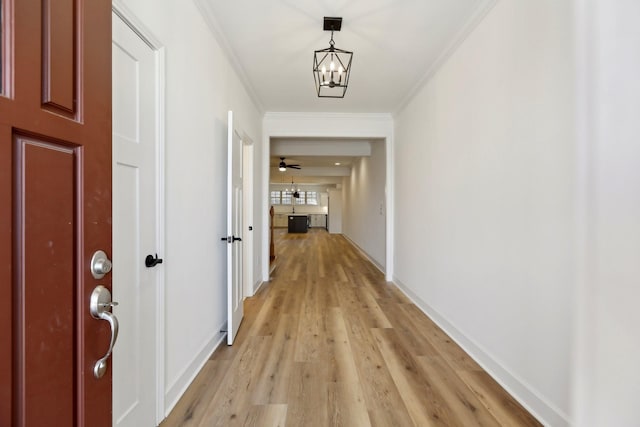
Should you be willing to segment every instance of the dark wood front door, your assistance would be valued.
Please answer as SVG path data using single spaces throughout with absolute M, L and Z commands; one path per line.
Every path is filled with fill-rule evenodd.
M 1 7 L 0 168 L 0 426 L 111 426 L 111 367 L 100 380 L 93 375 L 94 364 L 107 350 L 111 334 L 108 322 L 92 318 L 89 311 L 90 294 L 97 285 L 111 286 L 110 274 L 97 281 L 90 272 L 90 261 L 94 251 L 103 250 L 111 256 L 111 2 L 107 0 L 0 0 Z

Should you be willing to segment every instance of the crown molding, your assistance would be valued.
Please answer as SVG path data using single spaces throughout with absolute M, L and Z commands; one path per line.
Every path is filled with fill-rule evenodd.
M 266 112 L 264 115 L 264 120 L 299 119 L 343 119 L 347 120 L 356 119 L 362 119 L 378 121 L 393 121 L 393 115 L 390 113 L 362 113 L 328 112 Z
M 471 13 L 465 24 L 453 39 L 451 43 L 446 46 L 438 57 L 428 69 L 421 79 L 416 83 L 394 110 L 393 117 L 400 113 L 422 89 L 451 56 L 478 26 L 500 0 L 490 0 Z
M 233 68 L 248 94 L 251 99 L 259 111 L 260 114 L 264 114 L 264 106 L 257 94 L 238 58 L 235 54 L 218 23 L 208 0 L 193 0 L 193 1 L 203 18 L 212 34 L 217 41 L 222 51 Z

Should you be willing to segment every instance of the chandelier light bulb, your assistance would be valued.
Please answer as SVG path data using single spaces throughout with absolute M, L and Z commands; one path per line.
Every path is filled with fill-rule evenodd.
M 335 65 L 333 61 L 330 64 L 330 71 L 332 71 L 333 72 L 335 68 Z

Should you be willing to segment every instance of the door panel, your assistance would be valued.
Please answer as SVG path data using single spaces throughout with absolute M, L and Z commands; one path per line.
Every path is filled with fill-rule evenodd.
M 43 71 L 43 104 L 45 108 L 71 118 L 75 117 L 76 106 L 74 65 L 76 61 L 76 41 L 74 35 L 74 15 L 77 1 L 71 0 L 55 0 L 55 6 L 52 0 L 43 0 L 43 61 L 42 65 Z
M 12 212 L 13 208 L 12 199 L 12 184 L 13 178 L 12 163 L 12 146 L 6 142 L 12 140 L 11 128 L 3 123 L 1 115 L 0 118 L 0 165 L 0 229 L 0 335 L 0 426 L 12 426 L 12 410 L 14 405 L 12 381 L 13 329 L 14 331 L 12 306 L 13 292 L 12 271 L 13 265 Z
M 158 251 L 156 211 L 156 151 L 157 147 L 156 128 L 156 53 L 114 12 L 113 17 L 113 177 L 114 265 L 119 266 L 114 272 L 114 297 L 120 304 L 114 310 L 119 319 L 122 331 L 113 358 L 114 367 L 113 382 L 113 425 L 119 427 L 156 426 L 156 314 L 159 309 L 157 294 L 157 275 L 163 264 L 150 268 L 145 267 L 145 256 Z
M 242 270 L 242 184 L 242 142 L 234 126 L 233 113 L 229 110 L 228 115 L 228 166 L 227 189 L 227 234 L 228 238 L 227 263 L 228 319 L 227 345 L 232 345 L 243 317 L 243 293 Z
M 4 89 L 5 85 L 4 81 L 5 77 L 4 70 L 5 67 L 4 62 L 5 57 L 4 53 L 6 49 L 4 45 L 5 44 L 7 28 L 6 24 L 3 21 L 3 16 L 5 15 L 4 6 L 5 0 L 0 0 L 0 96 L 4 95 Z
M 51 396 L 57 390 L 75 390 L 73 364 L 75 344 L 74 312 L 76 288 L 74 284 L 74 230 L 76 226 L 74 214 L 78 206 L 76 183 L 77 169 L 76 148 L 20 136 L 15 137 L 18 223 L 16 229 L 16 250 L 18 254 L 16 269 L 16 304 L 13 308 L 20 314 L 16 319 L 16 343 L 24 358 L 15 371 L 17 408 L 18 416 L 28 425 L 37 425 L 43 410 L 63 425 L 72 425 L 74 420 L 74 394 L 64 394 L 52 401 Z M 51 265 L 55 266 L 56 275 L 39 273 L 48 271 Z
M 2 94 L 0 98 L 0 284 L 0 426 L 60 425 L 109 426 L 111 418 L 111 369 L 100 380 L 93 377 L 93 365 L 105 354 L 110 338 L 109 325 L 90 316 L 89 294 L 99 283 L 110 287 L 110 275 L 98 281 L 90 273 L 90 259 L 98 248 L 111 254 L 111 172 L 110 1 L 86 1 L 2 0 Z

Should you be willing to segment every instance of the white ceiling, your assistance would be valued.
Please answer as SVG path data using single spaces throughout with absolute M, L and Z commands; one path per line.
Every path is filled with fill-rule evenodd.
M 353 156 L 297 156 L 293 157 L 286 157 L 284 161 L 288 164 L 300 165 L 300 167 L 335 167 L 340 166 L 347 167 L 351 167 L 355 157 Z M 280 156 L 271 156 L 270 167 L 274 168 L 278 168 L 280 161 Z
M 342 182 L 342 176 L 349 176 L 354 160 L 359 156 L 348 156 L 332 155 L 324 156 L 314 155 L 304 156 L 286 157 L 285 162 L 288 164 L 296 164 L 300 165 L 301 169 L 288 169 L 283 172 L 279 171 L 278 167 L 280 160 L 279 156 L 271 156 L 270 161 L 270 183 L 274 184 L 285 183 L 289 183 L 292 177 L 296 177 L 296 182 L 303 183 L 326 184 Z
M 414 91 L 473 26 L 477 20 L 495 0 L 196 0 L 204 12 L 212 28 L 257 102 L 264 111 L 308 112 L 320 111 L 347 112 L 394 112 L 403 105 Z M 342 30 L 334 35 L 336 47 L 354 52 L 349 88 L 344 99 L 317 98 L 312 71 L 313 51 L 328 47 L 331 33 L 322 30 L 324 16 L 343 17 Z
M 282 137 L 278 138 L 271 138 L 270 145 L 270 183 L 280 183 L 284 175 L 294 176 L 307 182 L 314 182 L 311 177 L 322 178 L 320 183 L 334 183 L 341 182 L 341 178 L 336 181 L 335 177 L 349 176 L 354 162 L 357 158 L 371 156 L 371 144 L 385 142 L 379 139 L 363 138 L 313 138 Z M 299 164 L 302 170 L 288 169 L 283 172 L 277 170 L 281 157 L 285 157 L 285 164 Z

